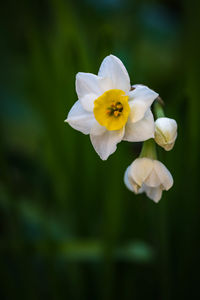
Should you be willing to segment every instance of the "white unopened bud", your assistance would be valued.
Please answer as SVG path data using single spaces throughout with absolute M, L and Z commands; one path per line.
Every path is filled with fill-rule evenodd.
M 173 179 L 171 174 L 164 164 L 157 160 L 152 159 L 145 157 L 141 158 L 137 158 L 127 169 L 124 176 L 124 181 L 127 188 L 137 194 L 140 193 L 145 192 L 148 197 L 157 203 L 161 198 L 163 190 L 168 190 L 172 187 L 173 183 Z
M 162 117 L 163 118 L 158 118 L 155 123 L 155 139 L 156 143 L 162 147 L 167 151 L 171 150 L 173 148 L 175 141 L 177 137 L 177 124 L 175 120 L 170 118 Z

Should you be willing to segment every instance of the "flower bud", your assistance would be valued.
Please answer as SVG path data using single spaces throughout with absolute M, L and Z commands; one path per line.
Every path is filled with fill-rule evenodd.
M 167 151 L 171 150 L 173 148 L 175 141 L 177 137 L 177 124 L 175 120 L 170 118 L 162 117 L 163 118 L 158 118 L 155 123 L 155 139 L 156 143 L 162 147 Z
M 168 190 L 172 187 L 173 183 L 173 179 L 171 174 L 164 164 L 157 160 L 152 159 L 145 157 L 141 158 L 137 158 L 127 169 L 124 176 L 124 181 L 127 188 L 137 194 L 145 192 L 148 197 L 152 200 L 157 203 L 161 199 L 163 190 Z

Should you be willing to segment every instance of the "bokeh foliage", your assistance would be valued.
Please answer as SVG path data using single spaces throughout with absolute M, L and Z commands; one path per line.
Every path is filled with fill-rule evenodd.
M 0 115 L 0 201 L 1 235 L 0 271 L 1 275 L 1 299 L 94 299 L 189 299 L 198 292 L 198 279 L 200 240 L 200 207 L 198 187 L 199 140 L 199 116 L 200 110 L 198 86 L 199 71 L 198 6 L 186 1 L 160 1 L 102 0 L 66 1 L 62 0 L 14 2 L 10 0 L 3 3 L 1 11 L 1 94 Z M 111 53 L 119 57 L 126 65 L 133 83 L 143 83 L 159 92 L 166 105 L 166 115 L 177 120 L 179 127 L 179 135 L 174 149 L 169 154 L 158 148 L 159 159 L 171 170 L 175 182 L 173 188 L 163 195 L 161 202 L 157 205 L 143 195 L 135 196 L 126 189 L 123 182 L 123 175 L 126 168 L 140 152 L 141 144 L 121 143 L 115 153 L 104 163 L 93 150 L 88 137 L 74 130 L 63 122 L 70 108 L 77 99 L 74 86 L 75 74 L 79 71 L 96 73 L 103 58 Z

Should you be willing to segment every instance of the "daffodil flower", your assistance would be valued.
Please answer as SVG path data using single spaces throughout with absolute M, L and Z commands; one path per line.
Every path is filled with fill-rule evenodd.
M 148 197 L 152 200 L 157 203 L 161 199 L 163 190 L 168 190 L 172 187 L 173 183 L 173 179 L 171 174 L 164 164 L 157 160 L 154 160 L 150 158 L 137 158 L 127 169 L 124 176 L 124 181 L 128 189 L 136 193 L 136 194 L 140 193 L 145 192 Z
M 135 85 L 131 87 L 129 75 L 124 65 L 117 57 L 110 55 L 105 58 L 102 63 L 99 70 L 98 75 L 87 73 L 78 73 L 76 77 L 76 91 L 78 96 L 78 100 L 71 109 L 66 120 L 73 128 L 85 134 L 89 134 L 93 147 L 102 159 L 106 160 L 111 154 L 115 152 L 118 143 L 123 140 L 133 142 L 145 141 L 150 138 L 154 137 L 154 120 L 151 112 L 150 107 L 153 102 L 158 96 L 156 92 L 143 85 Z
M 156 143 L 162 147 L 167 151 L 171 150 L 173 148 L 175 141 L 177 137 L 177 124 L 175 120 L 170 118 L 164 117 L 160 118 L 158 118 L 155 123 L 155 139 Z

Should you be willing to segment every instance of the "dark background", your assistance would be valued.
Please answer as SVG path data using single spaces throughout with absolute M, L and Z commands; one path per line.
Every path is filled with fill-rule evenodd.
M 199 155 L 200 126 L 199 59 L 200 48 L 199 35 L 199 7 L 195 1 L 139 1 L 101 0 L 67 1 L 63 0 L 39 1 L 8 1 L 1 4 L 0 17 L 1 56 L 0 81 L 0 215 L 1 234 L 0 245 L 0 299 L 124 299 L 195 299 L 199 297 L 200 238 Z M 101 161 L 87 137 L 63 122 L 77 97 L 75 91 L 75 74 L 79 71 L 96 73 L 103 58 L 111 53 L 123 60 L 133 83 L 143 83 L 156 90 L 164 100 L 166 116 L 177 119 L 179 136 L 173 150 L 169 152 L 159 149 L 159 158 L 170 170 L 174 178 L 174 185 L 170 191 L 164 192 L 161 202 L 157 204 L 142 195 L 136 196 L 127 190 L 123 182 L 124 170 L 140 153 L 141 144 L 122 142 L 115 153 L 105 162 Z

